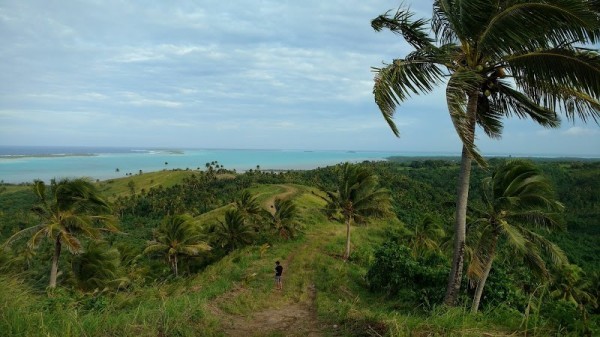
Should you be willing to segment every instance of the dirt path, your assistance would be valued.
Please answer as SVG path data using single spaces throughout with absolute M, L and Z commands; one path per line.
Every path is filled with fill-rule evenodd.
M 288 185 L 276 185 L 285 189 L 286 191 L 276 195 L 266 200 L 263 205 L 271 214 L 273 214 L 275 210 L 274 209 L 274 201 L 277 199 L 285 199 L 291 196 L 297 192 L 297 190 L 295 187 Z
M 315 303 L 316 292 L 313 284 L 302 291 L 308 292 L 308 300 L 296 302 L 289 300 L 279 304 L 275 307 L 255 312 L 247 316 L 233 315 L 224 312 L 219 308 L 219 304 L 224 302 L 232 300 L 244 293 L 244 289 L 236 289 L 217 298 L 210 306 L 212 313 L 218 316 L 222 324 L 222 328 L 225 335 L 235 337 L 266 336 L 274 334 L 280 334 L 284 336 L 322 337 L 321 327 L 317 322 Z M 284 270 L 287 277 L 293 272 L 294 260 L 296 254 L 294 253 L 287 258 L 282 264 L 288 267 Z M 268 295 L 275 303 L 286 293 L 285 284 L 283 292 L 274 290 Z
M 223 304 L 232 301 L 246 293 L 247 289 L 239 287 L 214 299 L 208 306 L 210 312 L 219 318 L 223 333 L 227 336 L 238 337 L 267 336 L 273 335 L 307 337 L 322 337 L 323 327 L 318 324 L 315 304 L 316 292 L 314 284 L 306 284 L 299 292 L 286 286 L 286 281 L 294 277 L 294 269 L 302 264 L 294 259 L 298 253 L 311 248 L 305 244 L 288 256 L 282 264 L 284 266 L 283 291 L 272 290 L 269 294 L 265 294 L 270 303 L 274 303 L 273 307 L 266 308 L 247 315 L 236 315 L 225 312 L 219 307 Z M 265 201 L 264 206 L 271 211 L 275 199 L 289 197 L 298 191 L 295 187 L 285 185 L 279 185 L 287 190 Z

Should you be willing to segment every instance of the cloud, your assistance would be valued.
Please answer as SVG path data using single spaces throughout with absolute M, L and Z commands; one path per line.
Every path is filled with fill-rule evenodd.
M 0 82 L 0 144 L 46 144 L 51 138 L 62 144 L 121 145 L 150 143 L 154 146 L 182 143 L 197 146 L 324 148 L 396 149 L 400 146 L 422 149 L 448 148 L 449 139 L 457 139 L 447 112 L 444 87 L 436 88 L 431 94 L 415 96 L 398 106 L 395 119 L 402 135 L 400 141 L 393 136 L 374 102 L 372 94 L 373 76 L 371 68 L 405 55 L 412 48 L 392 32 L 374 32 L 369 21 L 400 4 L 395 0 L 351 0 L 261 1 L 250 4 L 218 0 L 168 2 L 156 0 L 142 2 L 115 0 L 89 0 L 54 2 L 31 0 L 0 2 L 0 38 L 3 42 L 0 72 L 9 80 Z M 553 131 L 552 136 L 572 149 L 582 135 L 598 137 L 595 129 L 573 128 L 564 132 Z M 524 125 L 519 130 L 521 144 L 533 144 L 541 138 L 536 129 Z M 411 8 L 418 18 L 431 16 L 431 1 L 413 1 Z M 490 143 L 490 148 L 514 145 L 504 140 Z M 544 140 L 537 148 L 548 145 Z M 591 153 L 599 150 L 581 149 Z
M 576 128 L 575 126 L 568 129 L 563 132 L 564 135 L 579 137 L 584 136 L 589 136 L 600 135 L 600 130 L 596 129 L 577 127 Z
M 151 106 L 169 108 L 178 108 L 184 105 L 180 102 L 169 100 L 149 98 L 144 97 L 136 93 L 130 92 L 126 92 L 121 94 L 124 98 L 126 103 L 137 106 Z

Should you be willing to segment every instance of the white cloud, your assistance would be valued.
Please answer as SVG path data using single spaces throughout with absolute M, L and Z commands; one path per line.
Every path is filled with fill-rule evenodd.
M 600 135 L 600 130 L 596 129 L 587 128 L 579 127 L 574 126 L 564 131 L 563 134 L 570 136 L 577 136 L 575 137 L 583 136 L 587 136 Z
M 130 104 L 136 106 L 151 106 L 169 108 L 178 108 L 184 105 L 180 102 L 170 100 L 150 98 L 145 97 L 136 93 L 130 92 L 126 92 L 121 94 L 125 99 L 125 103 Z
M 175 2 L 153 1 L 89 0 L 54 3 L 42 0 L 0 2 L 0 38 L 3 42 L 1 71 L 10 81 L 0 82 L 0 116 L 3 133 L 8 127 L 15 134 L 27 135 L 30 144 L 53 139 L 63 144 L 99 141 L 101 146 L 114 142 L 150 140 L 154 145 L 171 144 L 177 139 L 227 147 L 267 147 L 280 146 L 298 148 L 313 146 L 328 148 L 333 134 L 339 146 L 379 149 L 406 146 L 435 149 L 448 147 L 448 139 L 457 139 L 447 113 L 444 88 L 437 88 L 430 94 L 412 97 L 398 107 L 395 120 L 402 135 L 402 140 L 394 138 L 374 102 L 372 95 L 373 75 L 371 68 L 405 55 L 411 48 L 392 32 L 373 32 L 369 20 L 390 9 L 395 10 L 400 2 L 389 0 L 351 0 L 261 1 L 243 5 L 236 2 L 217 0 Z M 550 137 L 573 149 L 580 136 L 597 137 L 596 129 L 572 128 L 563 132 L 542 130 L 526 125 L 518 128 L 519 144 L 531 144 L 531 152 L 548 145 Z M 431 15 L 431 1 L 413 1 L 412 6 L 419 17 Z M 589 141 L 581 151 L 597 153 L 598 142 Z M 6 134 L 0 133 L 0 143 L 16 142 Z M 490 148 L 510 145 L 497 141 L 489 143 Z M 76 128 L 64 139 L 65 128 Z M 553 135 L 540 142 L 543 134 Z

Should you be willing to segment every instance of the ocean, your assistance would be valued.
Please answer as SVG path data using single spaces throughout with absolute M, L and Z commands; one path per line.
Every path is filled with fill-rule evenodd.
M 36 179 L 47 181 L 53 178 L 87 177 L 102 180 L 123 177 L 128 173 L 137 174 L 140 170 L 144 172 L 159 171 L 165 169 L 205 169 L 205 163 L 216 161 L 227 169 L 243 172 L 260 166 L 260 170 L 278 170 L 311 169 L 346 162 L 375 161 L 384 160 L 388 157 L 402 155 L 396 152 L 344 151 L 266 150 L 202 149 L 172 149 L 109 147 L 56 147 L 0 146 L 0 181 L 15 184 L 30 182 Z M 450 154 L 429 153 L 433 156 Z M 404 154 L 412 157 L 417 154 Z

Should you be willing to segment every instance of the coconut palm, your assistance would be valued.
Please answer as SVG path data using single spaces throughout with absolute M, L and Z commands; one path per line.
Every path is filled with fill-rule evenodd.
M 248 220 L 258 231 L 260 223 L 263 218 L 267 213 L 260 205 L 256 199 L 256 197 L 253 197 L 250 192 L 244 191 L 235 201 L 235 205 L 244 218 Z
M 550 293 L 553 298 L 565 301 L 577 307 L 582 316 L 583 325 L 585 330 L 584 335 L 591 335 L 588 323 L 589 318 L 588 307 L 597 308 L 598 304 L 598 298 L 594 296 L 594 292 L 598 292 L 598 284 L 593 284 L 593 278 L 586 279 L 583 270 L 579 267 L 575 265 L 566 265 L 559 269 L 552 280 Z
M 109 246 L 104 242 L 100 242 L 90 241 L 87 245 L 85 251 L 81 254 L 76 255 L 71 262 L 72 271 L 78 287 L 88 291 L 97 289 L 102 290 L 108 287 L 113 286 L 117 287 L 125 284 L 128 282 L 127 278 L 120 276 L 120 267 L 121 257 L 119 251 L 115 248 Z
M 335 191 L 323 191 L 327 194 L 326 201 L 327 201 L 326 210 L 337 209 L 341 214 L 346 227 L 346 245 L 343 259 L 346 260 L 350 257 L 350 248 L 351 244 L 350 235 L 350 229 L 352 224 L 357 223 L 364 223 L 371 217 L 383 216 L 389 214 L 391 209 L 391 197 L 389 191 L 379 187 L 377 176 L 363 166 L 344 163 L 338 167 L 338 176 Z
M 255 231 L 246 221 L 242 213 L 236 209 L 230 209 L 226 211 L 223 223 L 219 220 L 214 232 L 215 241 L 228 252 L 229 252 L 247 245 L 253 242 Z
M 439 251 L 439 241 L 444 237 L 445 233 L 438 223 L 430 216 L 425 216 L 422 220 L 415 225 L 408 239 L 408 244 L 411 248 L 413 257 L 422 256 L 433 251 Z
M 377 31 L 388 29 L 404 38 L 416 50 L 380 68 L 375 68 L 374 98 L 385 119 L 397 137 L 400 133 L 392 120 L 397 106 L 414 94 L 429 93 L 436 87 L 446 84 L 446 100 L 450 116 L 462 144 L 462 157 L 457 189 L 454 252 L 445 300 L 445 304 L 454 305 L 460 289 L 466 232 L 466 213 L 472 160 L 485 164 L 475 144 L 477 125 L 491 138 L 500 138 L 503 125 L 502 118 L 514 116 L 528 118 L 545 127 L 559 126 L 558 112 L 564 113 L 570 121 L 578 117 L 585 122 L 590 118 L 597 122 L 600 115 L 600 56 L 596 51 L 578 47 L 590 43 L 596 43 L 600 35 L 599 5 L 590 0 L 535 0 L 531 1 L 513 0 L 500 1 L 478 0 L 434 0 L 432 20 L 413 19 L 413 13 L 400 7 L 396 13 L 388 12 L 372 20 L 372 27 Z M 428 28 L 431 23 L 432 37 Z
M 575 265 L 566 265 L 561 268 L 558 271 L 554 276 L 551 285 L 551 296 L 555 298 L 568 302 L 580 308 L 585 304 L 591 303 L 595 301 L 594 295 L 586 290 L 590 288 L 587 282 L 584 278 L 583 272 L 581 268 Z
M 183 215 L 178 215 L 165 217 L 162 222 L 155 235 L 155 239 L 149 242 L 144 251 L 145 254 L 150 254 L 157 253 L 166 256 L 168 262 L 172 270 L 176 277 L 178 276 L 178 263 L 181 256 L 197 256 L 211 249 L 209 245 L 201 240 L 201 236 L 195 223 L 192 217 L 187 214 Z
M 71 253 L 76 254 L 83 252 L 83 248 L 79 236 L 95 239 L 100 239 L 102 229 L 113 231 L 117 230 L 113 223 L 113 219 L 110 215 L 110 208 L 106 201 L 101 198 L 99 192 L 93 183 L 85 179 L 64 179 L 59 181 L 51 180 L 49 194 L 46 190 L 47 186 L 43 181 L 35 180 L 33 186 L 33 190 L 39 201 L 31 210 L 40 218 L 40 224 L 23 230 L 13 235 L 7 242 L 8 243 L 27 233 L 33 233 L 28 243 L 29 247 L 36 248 L 45 236 L 53 242 L 54 248 L 49 281 L 49 288 L 55 288 L 57 279 L 59 259 L 64 245 Z
M 299 230 L 299 223 L 297 222 L 298 212 L 294 203 L 289 199 L 280 199 L 278 198 L 274 200 L 273 208 L 274 206 L 274 211 L 271 217 L 271 226 L 279 236 L 288 239 L 293 238 Z
M 518 160 L 507 162 L 498 167 L 490 178 L 484 179 L 482 185 L 482 208 L 473 208 L 474 219 L 473 224 L 481 234 L 479 241 L 476 246 L 467 273 L 470 279 L 475 281 L 477 285 L 472 305 L 472 312 L 477 312 L 485 284 L 491 270 L 494 259 L 500 252 L 497 248 L 500 237 L 505 238 L 505 242 L 521 255 L 528 264 L 543 275 L 548 275 L 548 269 L 541 255 L 542 250 L 547 253 L 554 264 L 562 265 L 567 263 L 567 259 L 561 249 L 538 233 L 533 230 L 544 229 L 549 230 L 562 228 L 557 220 L 557 215 L 564 208 L 562 204 L 555 200 L 553 189 L 549 182 L 535 165 L 527 161 Z

